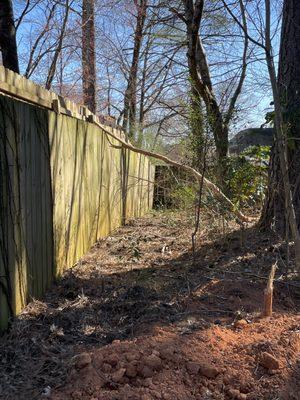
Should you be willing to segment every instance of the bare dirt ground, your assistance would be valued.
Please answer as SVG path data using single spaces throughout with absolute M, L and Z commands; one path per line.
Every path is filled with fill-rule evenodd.
M 43 301 L 32 301 L 12 326 L 10 332 L 0 339 L 0 400 L 27 400 L 48 398 L 54 400 L 136 400 L 243 399 L 300 400 L 300 282 L 293 279 L 292 273 L 285 277 L 286 267 L 285 247 L 273 235 L 261 233 L 253 226 L 242 230 L 233 223 L 228 224 L 207 215 L 201 225 L 197 251 L 193 258 L 190 250 L 193 221 L 186 213 L 157 213 L 130 223 L 99 243 L 47 293 Z M 277 259 L 279 267 L 276 274 L 274 301 L 274 315 L 268 319 L 260 319 L 264 287 L 271 266 Z

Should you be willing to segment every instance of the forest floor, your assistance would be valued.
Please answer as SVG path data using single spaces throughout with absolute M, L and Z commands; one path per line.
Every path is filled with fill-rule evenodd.
M 48 398 L 54 400 L 148 400 L 155 399 L 176 400 L 241 399 L 300 400 L 300 284 L 291 273 L 286 277 L 286 247 L 272 235 L 259 232 L 254 226 L 242 229 L 233 222 L 228 223 L 207 214 L 202 219 L 195 255 L 191 254 L 191 236 L 194 222 L 187 212 L 154 213 L 131 222 L 98 243 L 49 290 L 42 301 L 32 301 L 12 326 L 10 332 L 0 339 L 0 400 L 28 400 Z M 278 260 L 274 293 L 274 315 L 269 318 L 260 318 L 264 291 L 271 266 Z

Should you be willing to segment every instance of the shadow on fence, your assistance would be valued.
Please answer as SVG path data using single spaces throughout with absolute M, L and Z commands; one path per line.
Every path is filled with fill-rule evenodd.
M 152 207 L 152 198 L 154 169 L 146 157 L 117 147 L 119 141 L 106 138 L 107 134 L 94 124 L 1 95 L 0 100 L 0 127 L 1 131 L 0 154 L 1 173 L 0 182 L 0 212 L 1 220 L 0 245 L 0 328 L 5 328 L 11 316 L 17 314 L 31 298 L 41 296 L 52 281 L 81 257 L 97 239 L 105 236 L 128 218 L 139 216 Z

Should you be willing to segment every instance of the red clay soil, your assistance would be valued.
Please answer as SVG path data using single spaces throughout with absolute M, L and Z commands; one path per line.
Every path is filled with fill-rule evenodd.
M 48 398 L 52 400 L 149 400 L 153 399 L 186 400 L 199 399 L 300 400 L 300 284 L 292 272 L 293 260 L 286 261 L 285 245 L 270 233 L 261 233 L 254 226 L 244 229 L 208 214 L 202 220 L 195 255 L 190 251 L 193 220 L 185 213 L 154 214 L 131 223 L 99 243 L 47 293 L 43 301 L 33 301 L 13 324 L 10 332 L 0 340 L 0 400 L 25 400 Z M 278 264 L 274 286 L 274 315 L 267 319 L 260 318 L 264 290 L 271 266 L 276 260 Z
M 207 329 L 205 322 L 194 331 L 187 334 L 180 332 L 174 327 L 154 328 L 150 335 L 144 335 L 134 340 L 116 341 L 100 349 L 96 348 L 87 353 L 83 353 L 74 360 L 75 366 L 69 377 L 69 383 L 53 396 L 53 400 L 75 399 L 106 400 L 126 399 L 137 400 L 163 399 L 167 400 L 206 399 L 300 399 L 299 371 L 296 364 L 299 359 L 300 345 L 299 317 L 276 315 L 268 320 L 257 319 L 238 327 L 213 325 Z M 266 352 L 275 358 L 275 369 L 270 369 L 263 366 L 263 356 Z

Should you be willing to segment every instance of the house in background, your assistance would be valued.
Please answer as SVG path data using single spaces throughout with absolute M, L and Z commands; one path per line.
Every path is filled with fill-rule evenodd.
M 248 148 L 252 146 L 272 146 L 274 137 L 274 128 L 250 128 L 241 131 L 232 138 L 229 142 L 229 154 L 239 154 Z

